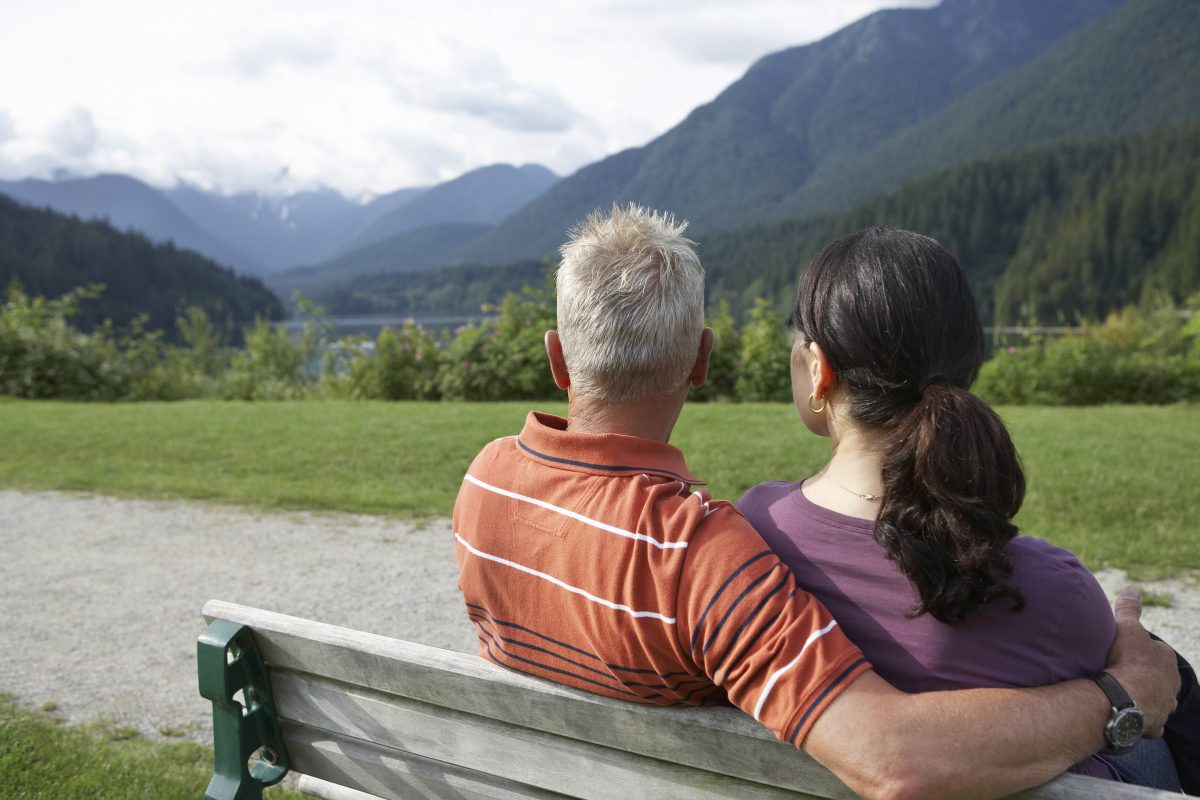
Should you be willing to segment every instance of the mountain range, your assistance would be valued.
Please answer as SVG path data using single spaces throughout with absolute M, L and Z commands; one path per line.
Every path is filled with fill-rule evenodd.
M 481 265 L 517 264 L 503 274 L 528 275 L 530 262 L 554 255 L 568 228 L 591 210 L 629 201 L 670 210 L 692 222 L 691 235 L 703 242 L 743 242 L 728 252 L 750 254 L 739 234 L 782 236 L 785 230 L 821 228 L 832 220 L 871 220 L 853 209 L 885 207 L 876 200 L 911 182 L 997 158 L 1036 159 L 1046 149 L 1172 131 L 1194 136 L 1200 117 L 1200 0 L 946 0 L 932 8 L 881 10 L 820 41 L 766 55 L 720 94 L 653 141 L 597 161 L 561 179 L 537 165 L 485 167 L 436 186 L 405 189 L 359 204 L 326 189 L 281 199 L 249 195 L 224 196 L 183 185 L 160 191 L 117 175 L 79 181 L 0 183 L 0 192 L 83 216 L 96 216 L 202 252 L 244 271 L 267 275 L 267 284 L 281 294 L 294 289 L 368 305 L 372 274 L 388 274 L 389 297 L 415 297 L 403 284 L 409 280 L 423 298 L 446 295 L 436 286 L 438 269 L 446 282 L 466 279 L 494 290 L 505 282 L 480 279 Z M 714 261 L 713 281 L 746 289 L 756 281 L 752 264 Z M 1076 161 L 1054 157 L 1055 169 L 1071 170 Z M 1022 273 L 1048 280 L 1043 263 Z M 115 193 L 107 206 L 96 198 L 101 189 Z M 1026 175 L 1008 167 L 988 175 Z M 1008 296 L 1027 295 L 1009 285 Z
M 682 123 L 643 147 L 628 150 L 586 167 L 557 184 L 462 254 L 465 259 L 497 260 L 553 254 L 569 224 L 594 208 L 630 201 L 670 210 L 689 220 L 697 234 L 771 220 L 797 210 L 815 210 L 800 202 L 810 181 L 830 182 L 861 158 L 934 115 L 947 112 L 973 92 L 992 87 L 1013 71 L 1040 56 L 1070 33 L 1088 25 L 1119 6 L 1122 0 L 946 0 L 934 8 L 881 10 L 815 43 L 764 56 L 713 101 L 694 110 Z M 858 198 L 837 197 L 839 206 Z M 882 180 L 874 190 L 889 188 Z
M 127 176 L 110 174 L 50 181 L 42 180 L 0 181 L 0 192 L 22 203 L 88 219 L 106 220 L 116 228 L 137 231 L 158 242 L 169 241 L 247 274 L 264 275 L 300 265 L 311 265 L 421 226 L 456 223 L 495 224 L 558 180 L 554 173 L 538 165 L 513 166 L 500 164 L 480 168 L 433 187 L 404 188 L 359 204 L 328 188 L 281 197 L 249 193 L 225 195 L 183 183 L 162 190 Z
M 697 108 L 682 123 L 646 145 L 615 154 L 562 179 L 489 231 L 474 227 L 396 235 L 303 272 L 275 276 L 272 286 L 310 291 L 369 274 L 553 257 L 571 225 L 591 210 L 629 201 L 671 210 L 689 221 L 695 237 L 786 219 L 838 211 L 877 194 L 959 164 L 1042 147 L 1166 129 L 1200 119 L 1200 2 L 1183 0 L 946 0 L 934 8 L 886 10 L 873 14 L 819 42 L 767 55 L 710 103 Z

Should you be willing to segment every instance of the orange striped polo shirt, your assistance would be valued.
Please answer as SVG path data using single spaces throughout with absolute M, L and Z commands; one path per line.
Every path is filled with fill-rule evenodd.
M 820 712 L 869 665 L 820 603 L 796 585 L 793 576 L 731 503 L 711 500 L 687 468 L 680 450 L 664 442 L 614 434 L 567 433 L 565 419 L 533 412 L 519 435 L 490 442 L 474 460 L 456 499 L 453 522 L 462 591 L 485 658 L 512 669 L 619 699 L 663 705 L 703 705 L 730 702 L 758 719 L 782 739 L 799 745 Z

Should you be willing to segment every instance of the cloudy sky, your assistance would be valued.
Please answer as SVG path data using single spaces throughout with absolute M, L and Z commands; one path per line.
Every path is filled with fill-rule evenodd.
M 881 7 L 934 5 L 936 0 L 506 0 L 379 1 L 137 0 L 0 0 L 0 178 L 47 177 L 59 170 L 83 176 L 105 171 L 125 172 L 162 186 L 182 180 L 226 191 L 288 192 L 325 184 L 352 195 L 437 182 L 489 163 L 542 163 L 561 174 L 662 133 L 738 77 L 763 53 L 816 40 Z

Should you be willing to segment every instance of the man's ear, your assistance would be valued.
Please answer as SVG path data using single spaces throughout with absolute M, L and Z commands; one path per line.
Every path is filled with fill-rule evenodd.
M 808 348 L 812 356 L 808 365 L 811 383 L 815 400 L 819 401 L 827 396 L 837 383 L 837 376 L 820 346 L 814 342 L 810 342 Z
M 556 330 L 548 330 L 545 335 L 545 346 L 554 382 L 559 389 L 566 390 L 570 385 L 570 379 L 560 339 Z
M 689 376 L 690 385 L 694 388 L 699 388 L 706 382 L 714 339 L 714 334 L 711 328 L 705 327 L 702 332 L 696 359 Z

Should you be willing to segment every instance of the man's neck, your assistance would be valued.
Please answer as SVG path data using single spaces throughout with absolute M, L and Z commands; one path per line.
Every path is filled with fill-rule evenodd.
M 668 442 L 686 397 L 686 387 L 683 391 L 670 395 L 657 395 L 626 404 L 614 404 L 601 401 L 590 396 L 568 392 L 568 431 L 578 433 L 600 434 L 605 433 L 634 436 Z

